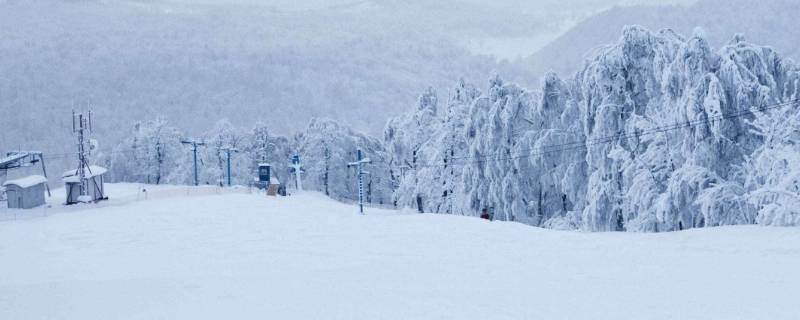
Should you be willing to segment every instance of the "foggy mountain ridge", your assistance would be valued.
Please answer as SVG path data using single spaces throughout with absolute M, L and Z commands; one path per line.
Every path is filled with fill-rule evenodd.
M 179 125 L 186 130 L 213 125 L 213 119 L 225 118 L 247 125 L 263 120 L 281 131 L 296 131 L 312 116 L 323 116 L 346 122 L 360 130 L 378 133 L 386 119 L 407 109 L 417 93 L 430 86 L 444 91 L 458 77 L 478 84 L 495 72 L 524 85 L 535 85 L 540 79 L 521 61 L 501 62 L 463 45 L 465 39 L 511 39 L 503 42 L 488 41 L 482 47 L 516 47 L 514 37 L 561 33 L 562 19 L 573 19 L 604 8 L 618 1 L 582 0 L 568 6 L 560 1 L 539 1 L 534 4 L 524 1 L 508 0 L 485 3 L 473 0 L 423 1 L 348 0 L 336 1 L 288 1 L 210 0 L 206 1 L 152 0 L 109 1 L 105 0 L 0 0 L 0 55 L 11 57 L 0 64 L 0 106 L 41 115 L 38 123 L 27 123 L 35 134 L 22 142 L 12 137 L 0 138 L 0 150 L 12 146 L 62 151 L 65 141 L 49 141 L 63 131 L 67 110 L 90 104 L 100 117 L 113 115 L 137 119 L 157 111 L 170 118 L 180 115 Z M 120 137 L 113 125 L 100 123 L 98 129 L 116 142 Z M 0 126 L 17 122 L 15 114 L 0 120 Z
M 67 140 L 53 141 L 53 137 L 62 137 L 69 110 L 90 103 L 99 119 L 144 119 L 149 114 L 160 113 L 189 130 L 211 126 L 218 118 L 226 118 L 243 125 L 254 124 L 256 120 L 268 123 L 278 131 L 294 132 L 312 116 L 324 116 L 346 122 L 361 130 L 375 132 L 382 129 L 387 116 L 401 112 L 414 101 L 416 94 L 429 86 L 442 88 L 461 77 L 479 82 L 492 72 L 524 75 L 524 67 L 498 63 L 489 57 L 475 56 L 438 34 L 411 28 L 402 21 L 324 11 L 298 13 L 277 13 L 272 10 L 253 6 L 192 6 L 151 1 L 110 2 L 106 1 L 8 1 L 0 12 L 0 55 L 14 58 L 0 60 L 0 105 L 9 110 L 26 110 L 0 119 L 0 126 L 6 127 L 31 114 L 40 114 L 37 123 L 27 123 L 33 134 L 23 142 L 22 148 L 59 149 Z M 113 120 L 98 123 L 98 131 L 113 141 L 120 138 Z M 15 137 L 0 138 L 0 149 L 6 149 L 21 142 Z
M 752 1 L 742 0 L 700 0 L 693 4 L 675 5 L 652 5 L 618 6 L 600 13 L 580 23 L 526 59 L 532 67 L 534 75 L 542 75 L 550 70 L 563 75 L 570 75 L 580 69 L 594 52 L 601 51 L 603 47 L 617 39 L 620 31 L 627 25 L 641 25 L 652 30 L 671 29 L 681 34 L 691 34 L 696 27 L 702 29 L 711 44 L 718 47 L 727 43 L 738 34 L 743 34 L 748 41 L 770 45 L 786 57 L 796 59 L 800 58 L 800 48 L 796 41 L 800 36 L 796 18 L 800 13 L 800 2 L 792 0 L 768 0 L 758 1 L 758 5 L 752 5 Z

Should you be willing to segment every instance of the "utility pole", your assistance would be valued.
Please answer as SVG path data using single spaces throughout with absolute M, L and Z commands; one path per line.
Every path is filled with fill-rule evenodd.
M 191 145 L 192 147 L 193 154 L 194 170 L 194 185 L 197 186 L 199 185 L 198 180 L 198 175 L 197 154 L 197 147 L 200 146 L 205 146 L 205 142 L 198 142 L 195 140 L 190 139 L 186 139 L 181 141 L 182 144 Z
M 357 151 L 356 161 L 348 163 L 348 167 L 356 167 L 358 176 L 358 192 L 359 206 L 359 210 L 362 215 L 364 214 L 363 205 L 363 176 L 370 173 L 363 170 L 365 164 L 371 163 L 371 160 L 368 158 L 363 158 L 362 150 L 359 148 Z
M 419 184 L 417 172 L 417 150 L 414 150 L 413 153 L 413 160 L 412 158 L 413 163 L 412 167 L 414 171 L 414 177 L 415 189 L 419 190 L 418 184 Z M 423 203 L 421 195 L 418 192 L 415 197 L 417 204 L 418 209 L 418 213 L 423 213 Z
M 222 148 L 218 149 L 226 152 L 227 158 L 227 184 L 230 188 L 231 184 L 231 153 L 238 153 L 239 151 L 238 149 L 230 147 L 225 147 L 227 148 Z
M 292 158 L 292 162 L 290 166 L 293 170 L 295 174 L 296 182 L 296 188 L 299 192 L 303 190 L 301 176 L 302 170 L 302 164 L 300 161 L 300 156 L 295 154 Z

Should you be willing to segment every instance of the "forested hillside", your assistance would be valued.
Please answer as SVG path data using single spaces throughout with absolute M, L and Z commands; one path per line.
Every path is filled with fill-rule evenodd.
M 571 79 L 549 74 L 539 89 L 529 90 L 494 75 L 483 92 L 464 81 L 457 81 L 449 95 L 440 95 L 432 88 L 426 89 L 410 112 L 389 121 L 380 140 L 329 120 L 313 120 L 305 131 L 290 138 L 271 135 L 266 127 L 235 135 L 225 123 L 206 136 L 213 145 L 236 145 L 244 150 L 242 167 L 250 168 L 238 180 L 245 182 L 257 162 L 267 160 L 278 165 L 280 175 L 289 175 L 286 166 L 291 152 L 299 152 L 308 168 L 305 178 L 311 188 L 343 200 L 356 198 L 354 171 L 346 166 L 360 146 L 372 160 L 368 182 L 369 202 L 415 208 L 420 211 L 467 215 L 492 214 L 495 219 L 511 220 L 542 227 L 596 231 L 666 231 L 735 224 L 797 225 L 800 221 L 800 122 L 800 68 L 770 48 L 751 44 L 739 35 L 722 48 L 714 49 L 702 34 L 684 36 L 668 30 L 653 32 L 637 26 L 626 28 L 619 40 L 593 57 L 590 63 Z M 163 151 L 159 141 L 169 141 L 179 157 L 189 157 L 173 137 L 152 138 L 158 130 L 136 128 L 145 135 L 120 145 L 113 155 L 155 148 Z M 141 163 L 163 164 L 158 152 L 144 152 L 144 158 L 118 157 L 107 160 L 117 179 L 153 182 L 153 174 L 121 174 L 124 163 L 132 160 L 135 168 L 152 168 Z M 208 147 L 204 157 L 209 164 L 203 176 L 208 180 L 221 179 L 221 151 Z M 180 164 L 155 172 L 177 183 L 186 182 L 189 173 Z

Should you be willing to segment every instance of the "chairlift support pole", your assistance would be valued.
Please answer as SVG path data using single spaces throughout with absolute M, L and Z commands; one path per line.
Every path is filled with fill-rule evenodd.
M 228 147 L 224 148 L 219 149 L 226 152 L 227 160 L 227 185 L 229 188 L 232 184 L 231 179 L 232 181 L 231 174 L 231 152 L 235 153 L 239 152 L 239 150 L 235 148 Z
M 363 215 L 364 211 L 363 204 L 364 206 L 363 187 L 363 176 L 370 173 L 363 170 L 365 164 L 371 163 L 371 160 L 368 158 L 363 158 L 363 154 L 360 148 L 357 150 L 356 161 L 348 163 L 348 167 L 356 167 L 358 176 L 358 190 L 359 212 Z
M 187 139 L 181 141 L 182 144 L 191 145 L 192 147 L 193 157 L 194 179 L 194 185 L 197 186 L 199 185 L 198 175 L 197 154 L 197 147 L 200 146 L 205 146 L 205 142 L 198 142 L 194 140 Z
M 46 179 L 48 178 L 46 169 L 45 162 L 43 155 L 44 154 L 40 152 L 38 153 L 37 153 L 40 163 L 41 161 L 41 166 L 43 174 L 43 175 Z M 45 183 L 46 189 L 48 196 L 48 197 L 52 197 L 51 192 L 49 185 L 49 183 Z
M 299 192 L 303 190 L 301 177 L 302 163 L 301 164 L 299 155 L 294 155 L 292 158 L 292 162 L 290 165 L 294 170 L 296 181 L 296 188 Z

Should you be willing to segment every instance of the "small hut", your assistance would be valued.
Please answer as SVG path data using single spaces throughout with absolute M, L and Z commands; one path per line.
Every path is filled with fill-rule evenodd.
M 48 181 L 44 176 L 34 175 L 19 179 L 8 181 L 3 184 L 7 198 L 7 202 L 8 208 L 17 209 L 31 209 L 45 204 L 45 185 Z
M 63 174 L 63 180 L 65 184 L 67 193 L 66 204 L 74 204 L 84 202 L 94 202 L 109 199 L 105 196 L 104 185 L 104 174 L 108 171 L 105 168 L 93 165 L 84 168 L 84 176 L 88 181 L 88 188 L 84 197 L 81 197 L 81 183 L 78 170 L 74 170 L 68 171 Z
M 272 174 L 271 165 L 266 163 L 260 163 L 258 166 L 258 176 L 256 179 L 256 186 L 260 189 L 266 189 L 267 195 L 274 196 L 278 195 L 281 186 L 279 180 Z
M 281 193 L 281 185 L 279 181 L 276 177 L 271 177 L 269 185 L 267 187 L 267 195 L 271 196 L 284 195 L 282 194 Z

